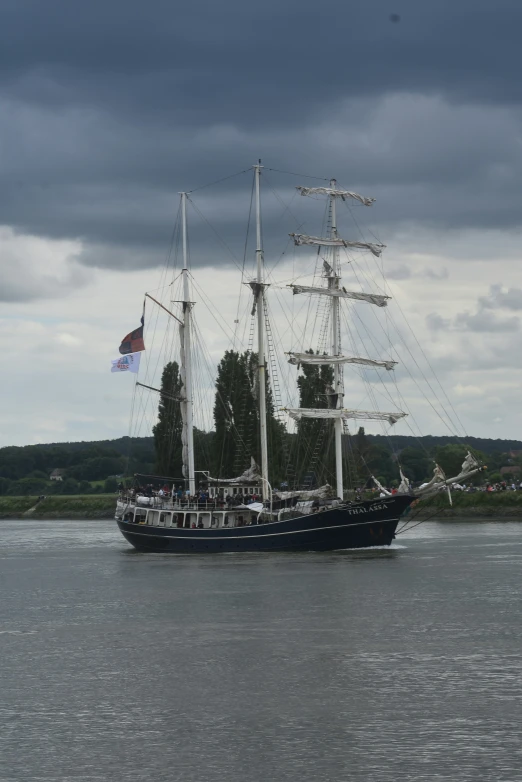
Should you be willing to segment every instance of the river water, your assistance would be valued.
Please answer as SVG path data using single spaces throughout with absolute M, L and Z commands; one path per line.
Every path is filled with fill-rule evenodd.
M 129 547 L 112 522 L 0 521 L 0 781 L 117 781 L 250 782 L 366 781 L 487 780 L 518 782 L 522 777 L 522 617 L 521 613 L 522 525 L 518 523 L 428 522 L 399 537 L 392 549 L 333 553 L 182 556 L 138 554 Z

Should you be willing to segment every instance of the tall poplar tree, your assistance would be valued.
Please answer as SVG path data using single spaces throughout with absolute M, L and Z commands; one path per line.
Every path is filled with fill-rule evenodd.
M 215 436 L 213 440 L 214 470 L 217 477 L 233 477 L 239 474 L 250 465 L 250 458 L 253 457 L 259 465 L 261 460 L 260 451 L 260 429 L 257 396 L 258 377 L 257 372 L 258 365 L 257 354 L 247 351 L 241 353 L 231 350 L 226 351 L 218 367 L 214 408 Z M 272 395 L 267 376 L 267 436 L 269 452 L 270 480 L 276 482 L 281 480 L 283 440 L 285 429 L 274 417 L 274 408 Z
M 322 419 L 302 419 L 298 424 L 298 434 L 296 448 L 296 458 L 298 482 L 304 484 L 316 483 L 318 485 L 331 482 L 334 474 L 333 431 L 333 421 Z M 334 376 L 332 367 L 328 365 L 318 365 L 302 364 L 302 373 L 297 380 L 301 408 L 327 408 L 333 406 L 332 388 Z M 305 352 L 313 355 L 315 351 L 311 349 Z
M 181 440 L 182 428 L 182 422 L 179 398 L 181 394 L 182 386 L 178 363 L 173 361 L 166 364 L 162 373 L 160 398 L 158 410 L 158 420 L 153 429 L 156 457 L 155 469 L 158 475 L 176 478 L 182 478 L 182 444 Z

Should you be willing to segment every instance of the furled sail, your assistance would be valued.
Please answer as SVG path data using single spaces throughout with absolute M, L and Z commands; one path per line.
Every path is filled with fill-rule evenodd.
M 359 364 L 372 367 L 384 367 L 387 371 L 392 370 L 398 362 L 385 360 L 381 361 L 358 357 L 350 357 L 342 355 L 337 356 L 321 355 L 316 355 L 309 353 L 300 353 L 288 352 L 289 357 L 288 363 L 295 365 L 303 364 L 320 365 L 345 364 Z
M 370 206 L 374 203 L 376 199 L 372 197 L 365 197 L 354 192 L 345 190 L 327 187 L 311 187 L 297 186 L 297 190 L 304 196 L 313 195 L 325 195 L 333 197 L 339 197 L 343 199 L 350 198 L 358 201 L 365 206 Z
M 213 478 L 208 475 L 208 480 L 215 483 L 236 485 L 246 483 L 258 482 L 262 480 L 260 473 L 259 467 L 256 463 L 253 457 L 251 457 L 251 465 L 238 477 L 228 479 L 220 478 Z
M 398 494 L 409 494 L 411 490 L 410 487 L 410 483 L 408 479 L 404 474 L 401 467 L 400 470 L 400 474 L 401 480 L 400 484 L 398 488 Z
M 433 477 L 429 482 L 422 485 L 414 491 L 416 495 L 422 498 L 430 496 L 444 490 L 448 489 L 451 485 L 459 483 L 484 469 L 472 454 L 468 452 L 461 467 L 461 472 L 457 475 L 451 478 L 446 478 L 441 468 L 436 464 Z
M 388 496 L 392 496 L 392 492 L 385 488 L 378 480 L 374 475 L 371 475 L 371 477 L 374 482 L 376 486 L 380 491 L 381 495 Z
M 386 245 L 380 244 L 356 241 L 349 241 L 339 237 L 325 238 L 292 233 L 288 234 L 293 238 L 295 245 L 309 245 L 331 247 L 341 247 L 357 249 L 365 249 L 370 251 L 376 257 L 380 257 Z
M 279 500 L 285 500 L 297 497 L 302 501 L 318 498 L 333 498 L 335 495 L 333 488 L 328 483 L 316 489 L 288 491 L 274 491 L 274 499 Z
M 334 297 L 345 298 L 366 301 L 377 306 L 382 307 L 387 306 L 387 300 L 391 297 L 383 295 L 349 291 L 344 288 L 331 288 L 307 286 L 293 284 L 288 287 L 292 288 L 294 295 L 304 293 L 309 293 L 329 296 Z
M 392 425 L 408 414 L 401 412 L 388 413 L 384 412 L 352 410 L 346 409 L 320 408 L 316 409 L 308 408 L 284 408 L 287 413 L 295 420 L 299 421 L 303 418 L 330 419 L 340 419 L 347 420 L 351 419 L 358 420 L 382 420 L 387 421 Z

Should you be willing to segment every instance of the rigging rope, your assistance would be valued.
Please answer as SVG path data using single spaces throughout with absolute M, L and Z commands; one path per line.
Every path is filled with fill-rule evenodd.
M 188 191 L 186 191 L 186 194 L 193 193 L 206 188 L 230 179 L 248 172 L 252 170 L 252 167 L 246 169 L 224 177 L 204 185 L 198 187 Z

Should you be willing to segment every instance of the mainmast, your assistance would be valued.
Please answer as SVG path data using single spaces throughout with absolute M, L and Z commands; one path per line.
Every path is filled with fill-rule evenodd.
M 188 266 L 187 233 L 186 199 L 187 194 L 181 192 L 183 264 L 182 274 L 183 282 L 183 324 L 180 328 L 181 340 L 181 376 L 184 387 L 183 392 L 184 398 L 182 403 L 183 435 L 183 472 L 189 483 L 189 491 L 191 495 L 195 494 L 194 446 L 193 431 L 193 401 L 192 378 L 191 345 L 191 315 L 192 303 L 190 299 L 190 290 Z
M 343 421 L 338 417 L 334 422 L 335 448 L 336 476 L 336 488 L 338 497 L 343 500 L 342 432 L 343 428 Z M 341 353 L 340 339 L 339 306 L 340 302 L 338 296 L 332 295 L 331 300 L 332 356 L 337 358 Z M 334 365 L 334 397 L 336 409 L 342 409 L 344 405 L 344 393 L 342 377 L 342 369 L 337 361 Z M 339 289 L 340 276 L 339 261 L 339 247 L 333 244 L 332 249 L 333 262 L 332 267 L 332 274 L 328 279 L 328 285 L 330 289 Z M 330 194 L 331 224 L 330 236 L 333 241 L 337 239 L 336 197 Z M 332 191 L 336 190 L 336 180 L 332 179 L 329 184 Z
M 251 286 L 255 297 L 257 316 L 258 346 L 258 393 L 260 428 L 261 471 L 263 500 L 268 499 L 268 459 L 267 436 L 266 397 L 266 378 L 264 332 L 265 327 L 264 318 L 264 259 L 262 243 L 261 216 L 260 183 L 261 161 L 254 166 L 255 176 L 256 214 L 256 245 L 257 279 Z

